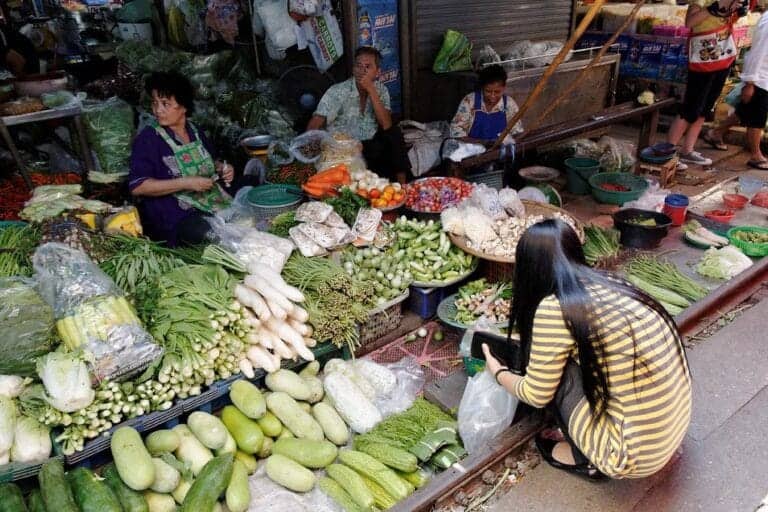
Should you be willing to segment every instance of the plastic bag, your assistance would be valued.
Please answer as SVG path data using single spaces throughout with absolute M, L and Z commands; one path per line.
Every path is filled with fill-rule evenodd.
M 318 14 L 319 4 L 317 0 L 289 0 L 289 11 L 298 14 L 306 16 L 314 16 Z
M 649 182 L 649 187 L 643 194 L 641 197 L 634 201 L 627 202 L 620 208 L 623 209 L 634 208 L 659 212 L 663 210 L 666 197 L 673 192 L 669 190 L 661 188 L 658 183 Z
M 279 52 L 297 44 L 295 28 L 296 24 L 289 14 L 287 0 L 265 0 L 257 5 L 256 11 L 263 22 L 265 28 L 266 40 L 273 48 Z
M 499 199 L 499 194 L 497 190 L 489 187 L 486 184 L 482 183 L 474 187 L 469 199 L 472 204 L 478 207 L 493 220 L 502 220 L 508 217 L 505 210 Z
M 634 158 L 635 149 L 633 145 L 626 143 L 622 143 L 611 137 L 604 136 L 598 141 L 598 145 L 602 151 L 600 158 L 600 164 L 602 172 L 625 172 L 630 171 L 635 162 L 635 156 Z
M 444 73 L 456 71 L 472 70 L 472 44 L 465 35 L 455 30 L 449 29 L 445 34 L 442 46 L 437 56 L 433 65 L 433 71 L 436 73 Z
M 333 211 L 333 207 L 326 203 L 318 201 L 312 201 L 301 205 L 296 211 L 295 216 L 295 220 L 298 222 L 314 222 L 321 223 L 325 222 Z
M 128 174 L 132 140 L 134 133 L 134 116 L 132 107 L 126 102 L 115 97 L 103 102 L 85 104 L 83 112 L 83 119 L 89 144 L 97 156 L 101 172 L 108 174 Z
M 251 498 L 248 511 L 253 512 L 343 512 L 342 508 L 331 498 L 323 493 L 317 485 L 309 493 L 296 493 L 289 490 L 272 481 L 266 474 L 265 465 L 261 464 L 255 473 L 249 477 L 249 485 Z M 322 474 L 318 471 L 315 475 L 319 478 Z
M 287 165 L 293 162 L 295 158 L 292 153 L 289 145 L 281 141 L 274 141 L 268 146 L 267 155 L 267 159 L 270 165 L 278 166 Z
M 485 45 L 480 51 L 478 56 L 477 65 L 477 69 L 482 69 L 484 65 L 488 65 L 496 63 L 501 61 L 499 54 L 495 51 L 493 47 L 489 45 Z
M 84 253 L 59 243 L 47 243 L 38 247 L 33 256 L 33 265 L 38 279 L 41 297 L 53 308 L 58 334 L 70 350 L 82 349 L 97 379 L 117 379 L 129 376 L 143 369 L 164 352 L 141 325 L 139 320 L 113 281 Z
M 59 145 L 55 143 L 49 143 L 38 146 L 37 149 L 46 153 L 49 155 L 49 171 L 52 173 L 64 173 L 73 172 L 78 174 L 82 172 L 82 165 L 80 161 Z
M 325 72 L 344 54 L 344 41 L 338 20 L 333 13 L 331 3 L 324 0 L 317 10 L 316 14 L 311 16 L 301 23 L 298 41 L 300 49 L 308 47 L 319 70 Z M 300 0 L 305 2 L 308 0 Z
M 503 188 L 499 193 L 499 201 L 509 216 L 516 217 L 525 217 L 525 207 L 519 197 L 518 193 L 514 189 L 508 188 Z
M 327 254 L 327 251 L 322 247 L 316 243 L 299 228 L 299 226 L 295 226 L 289 229 L 289 235 L 303 256 L 308 257 L 319 256 Z
M 512 423 L 519 401 L 504 388 L 496 383 L 493 376 L 487 371 L 482 371 L 469 379 L 459 406 L 458 417 L 458 423 L 460 436 L 468 453 L 473 454 L 483 450 L 491 450 L 493 439 L 500 434 Z
M 320 157 L 323 150 L 323 144 L 325 140 L 329 138 L 329 134 L 321 130 L 311 130 L 300 135 L 292 140 L 290 147 L 290 153 L 298 160 L 303 163 L 315 163 Z
M 255 265 L 267 265 L 280 274 L 288 258 L 296 247 L 291 241 L 262 231 L 226 223 L 220 216 L 213 216 L 205 219 L 211 227 L 211 239 L 226 249 L 234 253 L 241 262 L 248 267 Z
M 56 108 L 64 109 L 83 105 L 82 102 L 85 98 L 85 94 L 79 92 L 77 96 L 66 90 L 62 90 L 49 93 L 43 93 L 41 96 L 41 100 L 46 107 L 53 109 L 58 109 Z
M 35 374 L 35 360 L 49 351 L 54 347 L 53 339 L 54 319 L 52 309 L 35 290 L 35 281 L 25 278 L 10 277 L 0 279 L 0 339 L 0 374 L 31 376 Z
M 353 232 L 357 241 L 370 243 L 374 240 L 383 216 L 382 211 L 378 209 L 362 208 L 358 211 L 355 223 L 353 227 Z
M 251 185 L 239 189 L 233 200 L 228 208 L 218 212 L 218 216 L 222 218 L 226 222 L 230 224 L 242 227 L 256 229 L 257 218 L 255 209 L 247 199 L 248 194 L 252 189 Z
M 365 162 L 362 155 L 362 144 L 357 140 L 342 132 L 337 132 L 323 139 L 321 145 L 322 149 L 320 158 L 316 164 L 318 171 L 324 170 L 337 165 L 346 165 L 350 173 L 366 169 Z
M 383 418 L 403 412 L 411 407 L 416 398 L 421 392 L 426 381 L 424 371 L 416 359 L 412 357 L 406 357 L 392 364 L 382 365 L 394 375 L 395 383 L 390 392 L 375 396 L 374 404 L 381 411 Z M 363 375 L 370 375 L 363 372 Z

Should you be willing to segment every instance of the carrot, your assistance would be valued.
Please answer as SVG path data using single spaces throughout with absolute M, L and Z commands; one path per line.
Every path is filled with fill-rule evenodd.
M 325 173 L 316 175 L 306 183 L 315 184 L 325 184 L 330 183 L 340 185 L 347 185 L 351 183 L 351 179 L 349 173 L 342 171 L 334 171 L 331 173 Z

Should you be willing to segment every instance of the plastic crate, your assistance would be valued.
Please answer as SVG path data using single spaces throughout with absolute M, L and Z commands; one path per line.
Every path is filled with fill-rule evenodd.
M 443 299 L 448 296 L 445 292 L 443 288 L 424 288 L 410 287 L 409 309 L 424 319 L 432 318 L 436 314 L 438 306 Z
M 471 174 L 465 175 L 466 182 L 467 181 L 478 184 L 484 184 L 491 188 L 498 190 L 502 189 L 504 185 L 504 179 L 505 169 L 499 169 L 497 170 L 492 170 L 480 173 Z
M 180 404 L 176 404 L 167 410 L 154 412 L 125 421 L 112 427 L 112 428 L 91 441 L 87 442 L 83 450 L 70 455 L 65 456 L 66 463 L 70 465 L 79 464 L 89 466 L 98 465 L 95 458 L 104 452 L 109 451 L 112 434 L 119 428 L 126 426 L 132 427 L 139 432 L 143 432 L 155 429 L 164 425 L 169 428 L 178 424 L 178 419 L 184 412 Z

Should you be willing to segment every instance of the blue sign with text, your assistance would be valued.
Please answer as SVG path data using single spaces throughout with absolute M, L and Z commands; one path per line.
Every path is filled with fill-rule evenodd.
M 358 46 L 373 46 L 381 52 L 382 56 L 381 74 L 379 79 L 387 88 L 390 95 L 392 112 L 399 114 L 402 110 L 402 87 L 400 63 L 398 9 L 396 0 L 385 0 L 371 1 L 359 0 L 357 8 L 358 14 Z

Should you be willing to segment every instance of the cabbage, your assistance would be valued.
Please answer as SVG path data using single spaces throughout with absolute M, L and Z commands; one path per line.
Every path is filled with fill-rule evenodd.
M 14 439 L 10 454 L 12 462 L 42 462 L 49 458 L 52 448 L 52 443 L 50 437 L 50 429 L 36 420 L 28 417 L 22 417 L 16 424 Z
M 753 262 L 738 249 L 730 245 L 719 249 L 711 248 L 706 251 L 702 259 L 696 268 L 697 272 L 704 276 L 724 280 L 730 279 L 752 266 Z
M 8 453 L 13 444 L 15 426 L 16 422 L 16 407 L 13 401 L 9 398 L 0 395 L 0 464 L 2 459 L 6 459 L 7 464 Z
M 25 387 L 25 380 L 21 377 L 13 375 L 0 375 L 0 395 L 9 398 L 15 398 L 19 396 Z
M 67 354 L 59 352 L 51 352 L 37 361 L 37 370 L 47 392 L 47 401 L 55 408 L 63 412 L 74 412 L 86 407 L 94 400 L 95 393 L 91 386 L 90 374 L 84 361 L 73 354 Z

